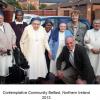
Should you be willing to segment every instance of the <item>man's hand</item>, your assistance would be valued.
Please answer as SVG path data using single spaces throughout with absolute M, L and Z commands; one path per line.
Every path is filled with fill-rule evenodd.
M 64 76 L 64 75 L 63 71 L 59 70 L 57 71 L 57 75 L 61 80 Z
M 76 84 L 87 84 L 86 80 L 83 80 L 79 78 L 76 80 Z

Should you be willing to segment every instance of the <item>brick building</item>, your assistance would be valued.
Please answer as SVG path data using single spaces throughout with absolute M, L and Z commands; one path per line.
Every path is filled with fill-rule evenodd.
M 7 7 L 7 3 L 1 0 L 0 1 L 0 11 L 1 11 L 5 10 L 3 9 Z
M 61 4 L 60 7 L 57 8 L 59 9 L 58 12 L 59 10 L 58 15 L 60 15 L 69 16 L 70 14 L 70 13 L 74 7 L 79 9 L 81 13 L 81 16 L 86 18 L 91 22 L 94 20 L 92 19 L 99 18 L 100 18 L 100 0 L 72 0 L 72 2 L 67 3 L 69 2 Z
M 91 22 L 94 20 L 92 19 L 99 18 L 100 18 L 100 0 L 67 0 L 67 1 L 62 3 L 58 3 L 54 5 L 49 6 L 45 9 L 54 10 L 54 9 L 57 10 L 58 16 L 70 16 L 71 11 L 75 8 L 79 9 L 81 13 L 80 12 L 81 16 L 81 17 L 85 17 L 86 18 Z
M 12 20 L 13 11 L 16 9 L 11 5 L 8 5 L 4 0 L 0 0 L 0 9 L 4 14 L 4 18 L 5 22 L 11 22 Z

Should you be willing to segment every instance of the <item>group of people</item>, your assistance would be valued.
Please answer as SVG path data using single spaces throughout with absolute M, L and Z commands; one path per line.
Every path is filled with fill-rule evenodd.
M 18 48 L 20 49 L 27 60 L 30 67 L 27 72 L 27 76 L 28 76 L 30 82 L 33 81 L 37 80 L 39 78 L 44 78 L 51 73 L 56 77 L 64 82 L 64 83 L 69 84 L 91 84 L 100 83 L 100 63 L 99 59 L 100 51 L 99 39 L 100 27 L 100 19 L 98 19 L 94 20 L 93 25 L 93 29 L 88 30 L 87 26 L 81 22 L 79 20 L 80 15 L 78 10 L 76 10 L 72 11 L 71 16 L 72 20 L 68 24 L 63 20 L 60 22 L 58 27 L 54 29 L 53 27 L 54 23 L 50 20 L 46 20 L 44 24 L 41 27 L 41 18 L 37 17 L 31 20 L 31 24 L 27 26 L 27 23 L 23 22 L 23 18 L 24 14 L 22 10 L 17 10 L 15 13 L 15 21 L 10 24 L 4 22 L 4 17 L 3 13 L 0 13 L 0 81 L 2 84 L 5 83 L 5 79 L 8 74 L 9 76 L 9 66 L 12 66 L 12 57 L 13 49 L 17 47 Z

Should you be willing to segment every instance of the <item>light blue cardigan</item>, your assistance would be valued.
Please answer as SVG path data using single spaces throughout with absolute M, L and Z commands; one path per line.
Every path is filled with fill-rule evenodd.
M 49 44 L 52 54 L 52 58 L 54 61 L 56 57 L 59 44 L 59 31 L 60 30 L 56 29 L 52 31 L 50 39 Z M 64 34 L 65 32 L 65 38 L 71 36 L 72 36 L 72 35 L 71 31 L 67 30 L 65 30 Z

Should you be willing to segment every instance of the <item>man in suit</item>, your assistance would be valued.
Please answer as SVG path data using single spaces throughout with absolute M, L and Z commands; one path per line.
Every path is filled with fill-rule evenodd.
M 77 44 L 84 45 L 84 36 L 87 30 L 87 26 L 83 23 L 79 21 L 80 14 L 79 10 L 73 10 L 71 13 L 71 17 L 72 21 L 67 24 L 68 30 L 70 30 L 75 38 Z
M 65 45 L 62 51 L 57 60 L 56 67 L 57 65 L 57 76 L 65 82 L 65 83 L 70 84 L 90 84 L 94 83 L 95 79 L 95 77 L 94 72 L 92 67 L 88 56 L 86 52 L 86 49 L 84 47 L 77 44 L 75 44 L 75 40 L 73 36 L 68 36 L 70 37 L 66 37 L 65 41 L 66 47 Z M 61 66 L 63 61 L 67 62 L 66 63 L 66 65 L 62 70 Z

